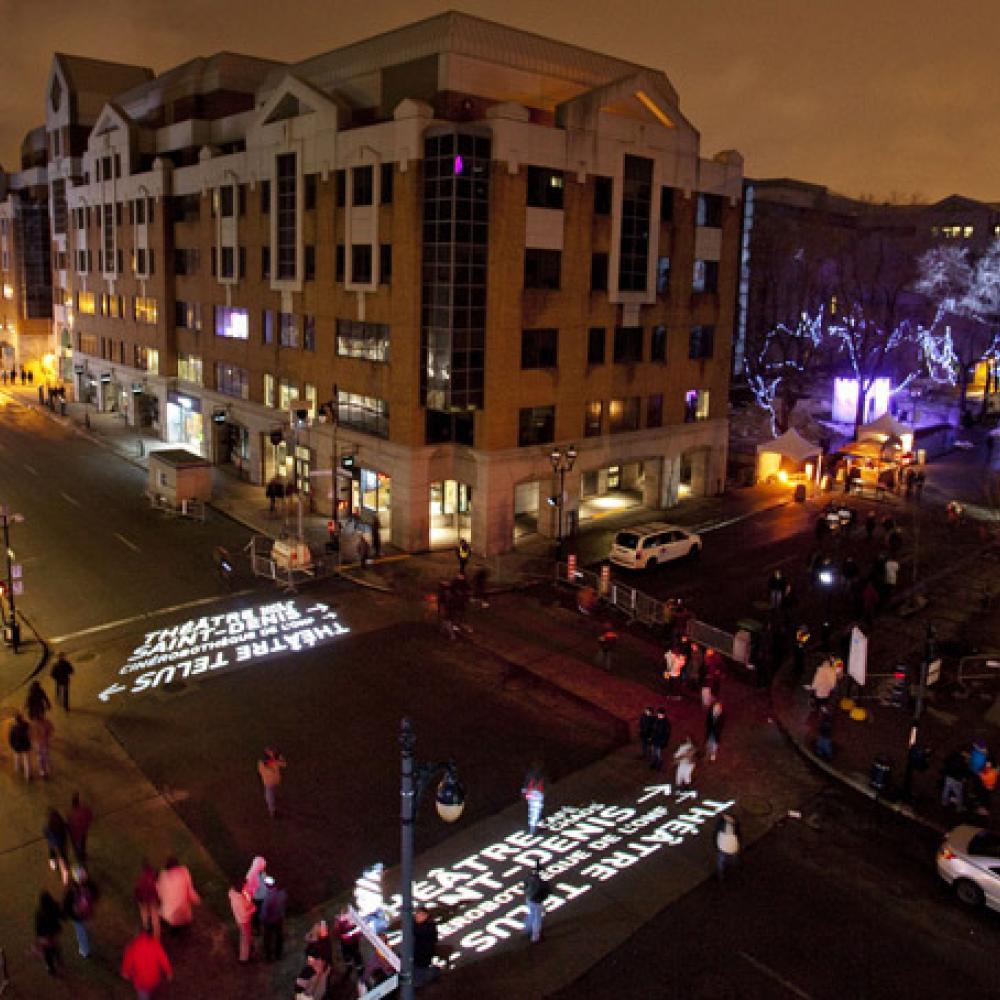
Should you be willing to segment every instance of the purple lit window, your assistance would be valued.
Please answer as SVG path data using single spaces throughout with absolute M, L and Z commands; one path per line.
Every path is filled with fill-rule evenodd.
M 464 166 L 462 156 L 457 154 L 454 159 L 454 174 L 459 175 L 463 173 Z

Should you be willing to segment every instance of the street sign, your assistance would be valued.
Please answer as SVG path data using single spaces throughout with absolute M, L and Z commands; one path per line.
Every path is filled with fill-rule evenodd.
M 375 951 L 398 973 L 400 967 L 400 958 L 373 930 L 366 919 L 360 916 L 352 906 L 347 906 L 347 915 L 357 928 L 364 936 Z
M 22 579 L 22 564 L 13 563 L 11 569 L 12 579 L 17 580 Z
M 927 678 L 926 682 L 927 686 L 931 686 L 939 681 L 941 672 L 942 660 L 939 658 L 930 662 L 928 666 Z

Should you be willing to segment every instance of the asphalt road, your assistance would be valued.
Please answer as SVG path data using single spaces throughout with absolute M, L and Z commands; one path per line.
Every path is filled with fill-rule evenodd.
M 933 867 L 937 837 L 848 793 L 829 790 L 803 804 L 801 820 L 786 818 L 743 854 L 741 865 L 722 886 L 710 879 L 649 922 L 624 945 L 550 1000 L 684 997 L 693 1000 L 819 1000 L 903 998 L 937 1000 L 1000 996 L 1000 973 L 994 957 L 1000 916 L 988 911 L 965 911 L 938 880 Z

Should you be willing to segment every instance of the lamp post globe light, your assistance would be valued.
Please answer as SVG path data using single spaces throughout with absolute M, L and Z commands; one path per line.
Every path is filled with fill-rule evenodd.
M 414 827 L 421 794 L 437 775 L 443 775 L 436 788 L 435 803 L 438 815 L 445 822 L 452 823 L 459 819 L 465 807 L 465 787 L 458 778 L 454 761 L 431 763 L 414 762 L 415 739 L 410 718 L 404 718 L 401 723 L 399 740 L 401 751 L 401 922 L 402 935 L 399 978 L 399 993 L 401 1000 L 414 1000 L 414 924 L 413 891 Z
M 578 453 L 574 444 L 570 444 L 563 453 L 558 446 L 553 448 L 550 457 L 554 473 L 559 476 L 559 491 L 556 497 L 550 499 L 550 503 L 557 508 L 557 558 L 561 558 L 563 547 L 563 511 L 565 504 L 565 479 L 566 473 L 572 470 Z

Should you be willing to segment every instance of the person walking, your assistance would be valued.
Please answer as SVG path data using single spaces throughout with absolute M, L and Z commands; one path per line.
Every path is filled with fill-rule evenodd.
M 258 761 L 258 772 L 262 782 L 267 810 L 273 820 L 277 815 L 277 793 L 282 777 L 282 770 L 287 763 L 284 757 L 273 748 L 266 748 L 262 759 Z
M 363 533 L 359 533 L 356 545 L 356 550 L 358 557 L 359 564 L 362 569 L 366 567 L 369 555 L 370 547 L 367 537 Z
M 685 662 L 684 654 L 669 647 L 664 654 L 664 675 L 667 685 L 667 698 L 673 700 L 681 699 L 682 674 Z
M 521 792 L 527 804 L 528 816 L 528 832 L 533 835 L 541 819 L 544 805 L 545 783 L 540 764 L 535 761 L 528 772 L 522 787 Z
M 612 671 L 613 661 L 613 656 L 618 640 L 618 635 L 609 622 L 604 628 L 601 634 L 598 638 L 599 652 L 599 660 L 603 669 L 608 672 Z
M 266 889 L 264 878 L 266 874 L 266 860 L 261 856 L 255 856 L 252 861 L 244 880 L 244 888 L 249 894 L 250 898 L 254 905 L 254 912 L 252 920 L 252 930 L 255 936 L 260 932 L 259 918 L 261 904 L 263 901 Z
M 894 593 L 897 586 L 900 565 L 894 554 L 889 556 L 884 565 L 884 578 L 887 596 L 891 596 Z
M 544 916 L 544 903 L 549 894 L 549 888 L 542 876 L 540 864 L 536 859 L 533 871 L 526 878 L 524 884 L 524 891 L 527 909 L 524 925 L 524 932 L 529 935 L 531 944 L 538 943 L 542 938 L 542 927 Z
M 260 924 L 262 932 L 264 960 L 268 962 L 280 961 L 283 953 L 283 928 L 287 904 L 287 892 L 278 886 L 274 877 L 266 874 L 263 879 L 265 892 L 260 911 Z
M 686 735 L 674 754 L 674 759 L 676 763 L 675 780 L 676 787 L 680 790 L 690 788 L 693 783 L 693 779 L 697 758 L 697 749 L 690 736 Z
M 471 557 L 471 547 L 465 538 L 460 538 L 456 550 L 456 555 L 459 567 L 459 576 L 464 577 L 467 565 Z
M 372 522 L 372 548 L 375 558 L 381 557 L 381 532 L 379 519 L 377 513 Z
M 58 903 L 48 891 L 42 891 L 39 896 L 39 902 L 34 916 L 35 934 L 34 952 L 44 961 L 48 974 L 55 976 L 59 960 L 58 935 L 61 929 L 62 913 Z
M 69 698 L 70 678 L 75 672 L 73 667 L 64 654 L 60 653 L 49 674 L 55 682 L 55 694 L 56 702 L 66 711 L 70 711 Z
M 657 711 L 652 727 L 651 740 L 652 756 L 650 768 L 656 770 L 662 770 L 662 757 L 664 750 L 669 743 L 671 732 L 671 724 L 664 708 L 660 707 Z
M 64 886 L 69 880 L 66 846 L 67 842 L 67 827 L 64 819 L 57 809 L 51 808 L 48 813 L 47 819 L 42 832 L 48 848 L 49 860 L 49 867 L 54 871 L 59 870 Z
M 136 991 L 137 1000 L 152 1000 L 154 993 L 165 979 L 169 981 L 173 979 L 173 968 L 158 938 L 154 937 L 149 928 L 143 928 L 125 948 L 120 973 L 123 978 L 130 981 Z
M 838 682 L 836 670 L 830 658 L 826 657 L 816 668 L 810 687 L 816 708 L 821 709 L 826 706 L 835 690 Z
M 63 898 L 63 916 L 73 924 L 80 956 L 86 959 L 91 956 L 91 944 L 87 924 L 93 914 L 97 894 L 96 889 L 82 866 L 74 865 L 71 871 L 71 879 Z
M 655 720 L 655 712 L 651 706 L 647 706 L 641 714 L 638 725 L 638 731 L 641 751 L 640 755 L 640 759 L 649 761 L 651 755 L 651 744 L 653 727 Z
M 51 707 L 51 702 L 41 685 L 38 681 L 33 681 L 26 697 L 25 706 L 29 719 L 36 719 L 44 716 Z
M 239 935 L 239 946 L 238 959 L 240 963 L 245 964 L 250 961 L 252 942 L 252 919 L 255 909 L 250 893 L 246 887 L 239 889 L 233 886 L 229 889 L 228 896 L 233 916 Z
M 8 734 L 8 742 L 14 755 L 15 771 L 22 773 L 26 781 L 31 781 L 31 767 L 30 754 L 32 745 L 29 724 L 20 711 L 16 712 Z
M 81 799 L 78 792 L 74 792 L 71 801 L 71 807 L 66 819 L 69 837 L 76 859 L 80 865 L 85 866 L 87 859 L 87 841 L 91 824 L 93 820 L 93 812 Z
M 870 543 L 873 539 L 877 524 L 877 518 L 874 512 L 869 511 L 866 515 L 865 522 L 865 528 L 867 539 Z
M 307 955 L 305 968 L 300 972 L 295 982 L 297 1000 L 325 1000 L 328 995 L 331 970 L 331 964 L 322 957 L 317 955 Z
M 827 761 L 831 761 L 834 753 L 833 734 L 833 715 L 828 706 L 824 706 L 820 711 L 817 729 L 817 737 L 815 745 L 816 755 Z
M 961 750 L 955 749 L 945 760 L 943 765 L 941 805 L 945 807 L 954 806 L 960 813 L 964 807 L 965 789 L 965 784 L 968 771 L 968 764 L 966 756 Z
M 150 929 L 155 939 L 159 941 L 161 932 L 160 921 L 160 900 L 157 888 L 157 873 L 148 860 L 144 860 L 140 871 L 134 884 L 133 894 L 139 913 L 141 927 Z
M 723 727 L 723 706 L 721 701 L 716 700 L 709 709 L 706 716 L 706 750 L 710 761 L 716 760 Z
M 724 879 L 726 871 L 736 863 L 740 848 L 740 829 L 738 821 L 732 814 L 726 813 L 719 817 L 716 826 L 716 832 L 715 837 L 717 853 L 717 878 L 721 883 Z
M 35 751 L 39 774 L 44 779 L 50 778 L 50 745 L 54 729 L 53 722 L 43 715 L 30 721 L 29 725 L 30 739 Z
M 768 586 L 770 605 L 771 609 L 776 609 L 780 608 L 785 594 L 786 586 L 786 581 L 780 568 L 776 568 L 769 579 Z
M 363 973 L 364 963 L 360 947 L 362 935 L 345 905 L 339 912 L 332 926 L 332 937 L 339 939 L 341 958 L 348 972 L 352 972 L 359 976 Z
M 194 888 L 191 874 L 187 866 L 181 864 L 175 856 L 169 856 L 156 881 L 156 889 L 160 902 L 159 910 L 162 922 L 166 923 L 169 929 L 176 932 L 191 925 L 193 918 L 193 906 L 201 902 L 200 896 Z

